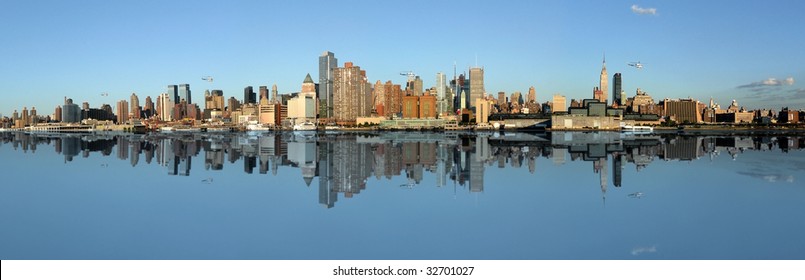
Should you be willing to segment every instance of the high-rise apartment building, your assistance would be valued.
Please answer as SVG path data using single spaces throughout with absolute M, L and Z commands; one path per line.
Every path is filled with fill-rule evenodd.
M 479 67 L 470 68 L 469 74 L 470 84 L 470 90 L 468 98 L 470 107 L 475 107 L 475 103 L 477 99 L 483 98 L 485 93 L 484 82 L 484 69 Z
M 334 111 L 333 97 L 334 91 L 334 83 L 333 71 L 337 66 L 337 60 L 332 52 L 326 51 L 319 57 L 319 88 L 318 97 L 320 106 L 319 111 L 320 118 L 329 118 L 333 117 Z
M 371 84 L 367 81 L 366 72 L 359 67 L 350 62 L 346 62 L 344 67 L 338 67 L 333 70 L 333 116 L 336 122 L 341 123 L 351 124 L 355 122 L 357 117 L 364 117 L 370 115 L 372 105 L 371 98 Z
M 128 101 L 125 100 L 121 100 L 117 102 L 117 108 L 116 106 L 117 114 L 117 123 L 119 124 L 123 124 L 127 122 L 129 118 L 129 106 Z
M 448 106 L 451 101 L 447 100 L 446 92 L 447 88 L 447 84 L 446 75 L 439 71 L 436 75 L 436 90 L 437 108 L 437 113 L 440 114 L 448 112 L 449 110 Z

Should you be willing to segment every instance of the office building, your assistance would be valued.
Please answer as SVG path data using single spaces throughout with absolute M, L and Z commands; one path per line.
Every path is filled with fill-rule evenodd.
M 168 85 L 167 93 L 170 97 L 173 104 L 176 104 L 180 102 L 179 94 L 177 85 Z
M 475 107 L 475 103 L 477 99 L 483 98 L 485 93 L 484 82 L 484 69 L 479 67 L 470 68 L 469 75 L 470 82 L 469 103 L 470 101 L 469 107 Z
M 299 124 L 308 121 L 312 122 L 315 121 L 317 112 L 315 106 L 316 102 L 315 97 L 315 84 L 308 73 L 302 84 L 301 92 L 295 97 L 291 98 L 288 102 L 288 117 L 292 122 L 294 124 Z
M 81 111 L 78 105 L 73 103 L 74 100 L 65 98 L 64 106 L 62 106 L 62 122 L 67 123 L 77 123 L 81 121 Z
M 254 91 L 252 86 L 248 86 L 244 88 L 244 95 L 243 104 L 255 104 L 258 102 L 257 97 Z
M 173 121 L 173 108 L 175 104 L 170 94 L 171 93 L 164 93 L 159 95 L 157 103 L 159 108 L 158 112 L 160 120 L 168 122 L 169 121 Z
M 184 100 L 186 100 L 187 104 L 193 104 L 191 96 L 191 92 L 189 84 L 180 84 L 178 90 L 179 101 Z
M 320 106 L 319 111 L 320 118 L 331 118 L 333 115 L 333 96 L 334 90 L 333 79 L 333 71 L 337 66 L 337 60 L 332 52 L 326 51 L 319 57 L 319 88 L 318 97 Z
M 623 99 L 622 82 L 622 78 L 621 73 L 615 73 L 613 77 L 613 100 L 612 104 L 616 104 L 622 107 L 625 103 Z

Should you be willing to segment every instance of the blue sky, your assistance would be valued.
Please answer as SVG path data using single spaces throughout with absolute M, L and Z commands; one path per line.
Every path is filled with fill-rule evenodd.
M 694 97 L 706 102 L 711 96 L 726 107 L 732 98 L 749 108 L 805 107 L 805 41 L 805 22 L 800 19 L 805 3 L 801 1 L 417 1 L 199 1 L 11 1 L 0 3 L 0 55 L 0 114 L 9 115 L 16 109 L 35 106 L 41 114 L 48 114 L 68 96 L 78 102 L 88 101 L 93 108 L 128 98 L 131 93 L 154 98 L 170 84 L 190 83 L 196 100 L 201 100 L 205 88 L 223 89 L 225 95 L 241 99 L 243 87 L 277 84 L 281 93 L 298 91 L 307 72 L 317 79 L 318 56 L 326 49 L 335 53 L 340 65 L 349 60 L 366 70 L 370 81 L 405 82 L 399 72 L 412 70 L 423 78 L 426 87 L 434 86 L 435 74 L 440 71 L 452 76 L 454 62 L 460 73 L 477 63 L 484 67 L 487 93 L 525 91 L 535 85 L 541 103 L 556 92 L 577 99 L 592 97 L 592 88 L 598 84 L 602 55 L 606 52 L 608 73 L 623 72 L 624 88 L 630 97 L 639 86 L 657 99 Z M 641 71 L 627 66 L 630 61 L 640 61 L 646 66 Z M 208 74 L 216 79 L 211 86 L 200 78 Z

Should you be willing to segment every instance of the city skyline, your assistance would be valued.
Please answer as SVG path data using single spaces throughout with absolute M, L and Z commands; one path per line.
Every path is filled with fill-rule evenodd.
M 612 3 L 551 3 L 511 2 L 509 6 L 477 2 L 428 3 L 424 2 L 391 3 L 381 8 L 370 7 L 372 2 L 357 1 L 335 5 L 316 5 L 312 3 L 236 3 L 225 6 L 208 3 L 148 3 L 140 5 L 115 3 L 13 3 L 0 12 L 1 32 L 8 41 L 0 49 L 7 57 L 0 70 L 2 76 L 0 112 L 4 117 L 24 107 L 49 115 L 68 96 L 78 104 L 86 101 L 94 108 L 128 98 L 133 92 L 143 98 L 158 98 L 168 85 L 189 84 L 196 89 L 193 101 L 202 100 L 204 90 L 221 89 L 226 97 L 235 96 L 247 85 L 277 85 L 282 93 L 298 91 L 299 76 L 318 72 L 317 57 L 324 51 L 332 51 L 341 62 L 351 61 L 367 71 L 368 82 L 392 80 L 397 85 L 406 81 L 400 71 L 412 71 L 422 77 L 425 89 L 434 86 L 436 73 L 446 73 L 449 81 L 454 64 L 461 75 L 476 66 L 484 68 L 484 86 L 487 94 L 525 92 L 534 85 L 540 103 L 556 93 L 576 100 L 589 97 L 589 89 L 599 84 L 600 58 L 606 52 L 608 73 L 622 73 L 623 89 L 629 97 L 639 88 L 658 98 L 693 98 L 704 102 L 711 97 L 724 106 L 734 99 L 749 108 L 805 107 L 805 90 L 796 81 L 805 79 L 805 71 L 798 67 L 805 57 L 798 49 L 803 39 L 790 35 L 801 33 L 796 7 L 805 5 L 799 2 L 753 3 L 712 2 L 704 3 L 646 3 L 623 1 Z M 414 15 L 390 19 L 381 11 L 402 11 L 429 4 Z M 242 17 L 242 11 L 265 11 L 271 16 Z M 310 22 L 297 22 L 290 16 L 299 11 L 309 16 Z M 349 17 L 351 5 L 361 7 L 359 16 Z M 644 64 L 643 70 L 626 65 L 637 60 Z M 206 76 L 216 77 L 212 84 L 200 79 Z

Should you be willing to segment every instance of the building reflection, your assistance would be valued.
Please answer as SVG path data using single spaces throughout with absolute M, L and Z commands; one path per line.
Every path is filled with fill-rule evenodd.
M 17 132 L 0 134 L 0 145 L 11 145 L 11 149 L 25 153 L 36 153 L 39 145 L 52 146 L 67 164 L 80 156 L 87 158 L 96 153 L 107 158 L 114 153 L 119 160 L 127 161 L 133 168 L 141 164 L 141 155 L 147 165 L 154 162 L 164 167 L 170 176 L 190 176 L 194 159 L 203 151 L 204 169 L 210 172 L 221 171 L 228 165 L 242 164 L 244 173 L 276 176 L 282 166 L 296 171 L 306 187 L 318 185 L 318 203 L 326 208 L 334 207 L 339 198 L 351 198 L 365 190 L 371 177 L 380 180 L 378 185 L 390 185 L 389 180 L 402 181 L 399 187 L 414 188 L 422 186 L 453 187 L 471 193 L 482 193 L 486 186 L 500 187 L 506 184 L 487 183 L 483 175 L 487 167 L 526 169 L 531 175 L 538 172 L 538 159 L 543 157 L 542 163 L 564 165 L 571 161 L 589 162 L 605 203 L 608 188 L 630 184 L 623 171 L 630 163 L 638 173 L 655 161 L 692 161 L 704 158 L 712 160 L 724 153 L 736 161 L 745 150 L 793 152 L 805 146 L 805 137 L 797 135 L 734 135 L 708 136 L 668 134 L 655 135 L 625 134 L 615 132 L 491 133 L 424 133 L 396 132 L 334 133 L 296 132 L 255 134 L 239 133 L 214 135 L 170 134 L 29 134 Z M 791 180 L 780 174 L 780 180 Z

